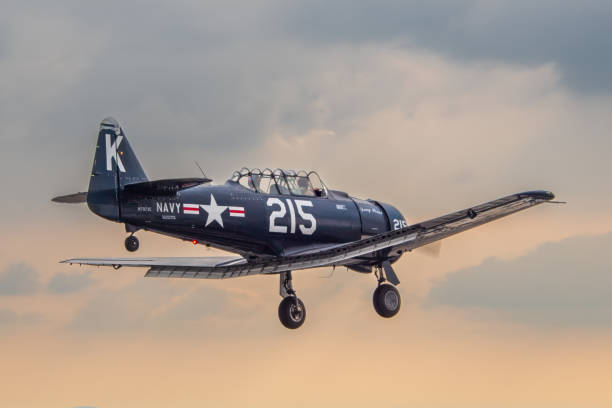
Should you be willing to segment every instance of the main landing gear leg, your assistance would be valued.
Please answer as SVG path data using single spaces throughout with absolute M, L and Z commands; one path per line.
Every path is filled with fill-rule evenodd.
M 125 239 L 125 248 L 130 252 L 135 252 L 139 247 L 139 241 L 137 237 L 132 234 Z
M 280 304 L 278 310 L 279 319 L 286 328 L 293 329 L 297 329 L 304 323 L 306 315 L 306 310 L 304 304 L 297 296 L 293 288 L 291 271 L 289 271 L 280 273 L 280 295 L 283 299 Z
M 386 261 L 376 267 L 375 275 L 378 279 L 378 286 L 373 295 L 373 304 L 376 311 L 380 316 L 387 318 L 393 317 L 399 312 L 401 304 L 401 298 L 399 292 L 392 284 L 397 285 L 399 281 L 388 260 Z M 388 279 L 393 284 L 385 283 Z

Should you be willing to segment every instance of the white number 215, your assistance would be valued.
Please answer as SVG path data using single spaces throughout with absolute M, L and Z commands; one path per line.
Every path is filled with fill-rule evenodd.
M 286 207 L 285 202 L 278 198 L 274 197 L 270 197 L 267 201 L 267 206 L 277 206 L 280 208 L 271 212 L 269 220 L 269 231 L 277 233 L 289 233 L 296 234 L 296 218 L 295 209 L 302 221 L 308 222 L 310 224 L 308 227 L 301 221 L 298 226 L 301 233 L 305 235 L 312 235 L 316 230 L 317 223 L 315 218 L 312 214 L 304 212 L 303 207 L 312 207 L 313 205 L 311 201 L 305 200 L 296 200 L 286 199 L 287 206 Z M 289 208 L 290 222 L 289 227 L 285 225 L 277 225 L 276 220 L 285 216 L 287 212 L 287 207 Z

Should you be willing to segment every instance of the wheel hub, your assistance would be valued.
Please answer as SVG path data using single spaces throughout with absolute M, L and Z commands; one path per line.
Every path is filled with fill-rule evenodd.
M 385 307 L 389 310 L 396 310 L 399 304 L 399 300 L 397 295 L 394 291 L 389 291 L 385 293 L 383 300 Z
M 303 311 L 297 302 L 295 304 L 291 305 L 289 314 L 291 318 L 294 322 L 298 322 L 302 320 L 303 312 Z

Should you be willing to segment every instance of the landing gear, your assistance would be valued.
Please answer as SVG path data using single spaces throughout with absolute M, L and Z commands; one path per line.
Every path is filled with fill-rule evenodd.
M 380 316 L 387 318 L 395 316 L 400 311 L 401 299 L 398 290 L 390 284 L 382 284 L 374 291 L 373 298 L 373 304 L 376 311 Z
M 125 243 L 125 248 L 130 252 L 135 252 L 139 247 L 139 241 L 137 237 L 133 235 L 131 235 L 126 238 Z
M 279 305 L 278 313 L 280 321 L 286 328 L 293 329 L 297 329 L 304 323 L 306 315 L 306 310 L 302 301 L 295 296 L 288 296 L 283 299 Z
M 280 273 L 280 295 L 284 298 L 279 305 L 278 312 L 279 318 L 281 322 L 286 328 L 293 329 L 297 329 L 304 323 L 306 315 L 306 310 L 304 304 L 297 296 L 293 288 L 291 271 Z
M 399 312 L 401 304 L 401 298 L 398 290 L 393 285 L 386 283 L 385 272 L 392 283 L 400 283 L 387 260 L 383 265 L 376 268 L 376 275 L 378 279 L 378 286 L 373 294 L 373 304 L 376 311 L 380 316 L 387 318 L 393 317 Z

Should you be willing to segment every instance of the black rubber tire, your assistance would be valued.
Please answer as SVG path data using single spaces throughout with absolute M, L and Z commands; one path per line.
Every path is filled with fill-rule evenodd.
M 394 316 L 399 312 L 401 305 L 401 298 L 399 292 L 393 285 L 387 284 L 383 284 L 378 286 L 373 295 L 373 304 L 376 311 L 381 317 L 389 318 Z
M 287 329 L 297 329 L 304 323 L 306 316 L 306 310 L 303 302 L 298 298 L 294 296 L 287 296 L 280 302 L 278 310 L 278 315 L 281 322 Z
M 126 250 L 130 252 L 134 252 L 138 250 L 139 248 L 139 241 L 137 237 L 135 236 L 128 236 L 125 241 L 125 246 Z

